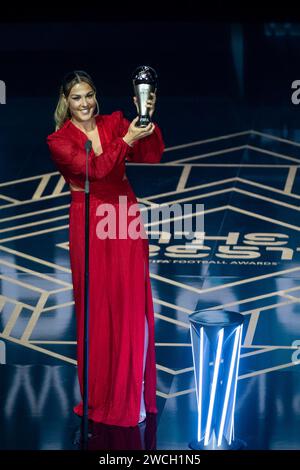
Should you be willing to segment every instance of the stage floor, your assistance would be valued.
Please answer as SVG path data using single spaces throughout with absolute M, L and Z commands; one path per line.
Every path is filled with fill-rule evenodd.
M 190 202 L 204 212 L 205 247 L 185 250 L 185 240 L 175 240 L 173 229 L 165 229 L 165 237 L 150 241 L 150 266 L 155 312 L 157 373 L 157 402 L 159 410 L 157 417 L 149 415 L 145 424 L 131 430 L 95 424 L 90 441 L 90 449 L 186 449 L 196 435 L 197 409 L 188 316 L 197 308 L 223 308 L 241 313 L 245 317 L 235 415 L 235 435 L 244 441 L 249 449 L 300 449 L 300 315 L 299 311 L 300 289 L 299 201 L 300 197 L 300 135 L 295 130 L 284 137 L 275 129 L 259 129 L 215 134 L 211 131 L 206 137 L 166 148 L 161 165 L 128 164 L 127 174 L 145 213 L 157 204 Z M 60 175 L 46 163 L 45 173 L 37 174 L 33 165 L 30 176 L 21 172 L 14 179 L 8 163 L 7 180 L 0 185 L 1 236 L 0 245 L 1 290 L 0 305 L 0 375 L 0 449 L 78 449 L 79 418 L 73 414 L 72 407 L 80 399 L 76 373 L 75 317 L 68 252 L 68 211 L 70 200 L 69 189 Z

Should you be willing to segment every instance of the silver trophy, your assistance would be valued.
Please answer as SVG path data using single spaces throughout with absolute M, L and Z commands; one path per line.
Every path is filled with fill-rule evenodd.
M 151 93 L 156 92 L 157 84 L 157 75 L 155 70 L 149 66 L 142 65 L 138 67 L 134 72 L 132 77 L 135 95 L 137 99 L 138 110 L 139 114 L 139 119 L 136 125 L 138 127 L 146 127 L 151 121 L 149 113 L 149 108 L 147 108 L 147 100 L 152 98 Z

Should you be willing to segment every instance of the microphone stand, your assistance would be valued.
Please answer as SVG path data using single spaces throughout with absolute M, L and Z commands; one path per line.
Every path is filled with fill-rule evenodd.
M 88 161 L 89 153 L 92 147 L 92 142 L 88 139 L 85 144 L 86 156 L 86 169 L 85 192 L 85 261 L 84 284 L 84 331 L 83 354 L 83 408 L 82 431 L 82 449 L 87 451 L 88 447 L 88 391 L 89 363 L 89 217 L 90 195 L 88 172 Z

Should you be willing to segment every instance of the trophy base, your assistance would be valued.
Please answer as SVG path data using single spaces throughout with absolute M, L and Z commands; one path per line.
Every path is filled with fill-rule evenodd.
M 194 440 L 189 443 L 189 448 L 193 450 L 217 450 L 215 451 L 222 450 L 242 450 L 246 448 L 246 443 L 239 439 L 235 439 L 229 446 L 227 443 L 222 445 L 218 447 L 216 446 L 212 446 L 211 444 L 207 445 L 204 445 L 204 439 L 200 441 Z
M 140 116 L 138 121 L 136 125 L 136 126 L 140 128 L 145 127 L 147 127 L 151 121 L 149 117 L 147 116 Z

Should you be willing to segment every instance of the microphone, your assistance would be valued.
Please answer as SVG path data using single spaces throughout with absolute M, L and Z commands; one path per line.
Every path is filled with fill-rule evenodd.
M 85 148 L 86 152 L 90 152 L 92 148 L 92 141 L 88 139 L 85 143 Z
M 87 139 L 85 143 L 86 159 L 86 173 L 85 188 L 85 192 L 88 193 L 89 193 L 89 187 L 88 170 L 88 157 L 90 150 L 91 152 L 92 146 L 92 141 L 88 139 Z

